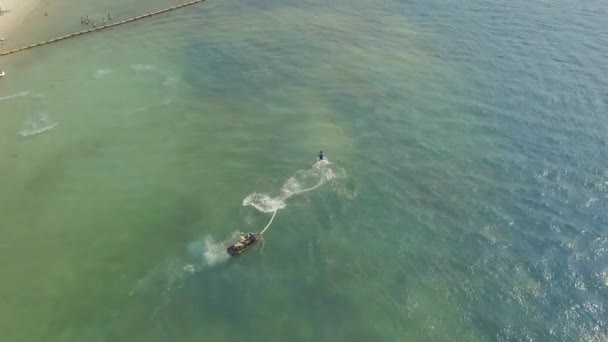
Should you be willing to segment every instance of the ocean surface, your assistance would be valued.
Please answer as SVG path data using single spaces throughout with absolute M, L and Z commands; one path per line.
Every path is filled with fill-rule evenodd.
M 605 1 L 391 0 L 380 1 L 208 0 L 204 3 L 143 21 L 1 58 L 0 67 L 8 72 L 0 84 L 0 342 L 69 341 L 608 341 L 608 5 Z M 55 0 L 27 18 L 28 26 L 1 48 L 30 44 L 82 29 L 80 16 L 100 19 L 110 13 L 115 21 L 170 6 L 171 1 Z M 276 217 L 260 242 L 235 259 L 224 252 L 240 231 L 261 231 L 276 210 Z M 330 162 L 317 164 L 314 156 L 323 149 Z

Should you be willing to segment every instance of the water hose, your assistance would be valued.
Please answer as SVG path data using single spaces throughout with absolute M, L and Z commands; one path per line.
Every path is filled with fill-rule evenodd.
M 271 219 L 270 220 L 266 226 L 260 233 L 261 236 L 270 226 L 273 221 L 275 216 L 278 211 L 279 210 L 275 210 L 272 215 Z
M 286 195 L 282 197 L 281 196 L 281 200 L 285 200 L 293 195 L 302 193 L 312 191 L 316 189 L 324 184 L 326 180 L 325 178 L 322 178 L 317 184 L 309 188 L 302 189 Z M 273 213 L 271 218 L 267 225 L 264 228 L 259 234 L 260 234 L 260 236 L 266 232 L 268 230 L 272 223 L 278 211 L 278 209 L 276 209 Z

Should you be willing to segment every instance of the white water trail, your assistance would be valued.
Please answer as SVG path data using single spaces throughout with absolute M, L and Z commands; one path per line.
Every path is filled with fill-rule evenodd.
M 243 206 L 252 206 L 261 212 L 272 213 L 277 211 L 286 207 L 286 200 L 293 196 L 314 190 L 320 187 L 328 181 L 335 178 L 335 174 L 330 165 L 332 164 L 327 160 L 319 160 L 309 169 L 299 170 L 282 185 L 280 195 L 273 197 L 268 194 L 260 193 L 252 193 L 245 198 L 242 203 Z M 305 186 L 313 183 L 314 185 L 306 187 Z
M 15 94 L 9 95 L 2 97 L 0 97 L 0 102 L 3 101 L 12 99 L 22 97 L 28 96 L 30 93 L 29 89 L 28 91 L 23 91 Z
M 293 196 L 315 190 L 338 176 L 331 167 L 331 163 L 326 160 L 316 162 L 310 169 L 298 171 L 281 186 L 281 195 L 274 197 L 259 193 L 250 194 L 243 201 L 244 206 L 251 205 L 260 211 L 272 213 L 270 220 L 260 232 L 261 235 L 270 227 L 278 211 L 286 206 L 285 200 Z M 169 294 L 182 285 L 186 278 L 193 274 L 207 270 L 230 259 L 230 256 L 225 249 L 239 237 L 239 232 L 234 231 L 228 239 L 216 242 L 211 236 L 207 236 L 203 239 L 190 243 L 187 250 L 193 259 L 186 263 L 182 264 L 181 269 L 172 269 L 164 295 Z
M 271 225 L 278 211 L 286 207 L 286 200 L 295 195 L 312 191 L 318 188 L 328 181 L 335 178 L 335 172 L 330 168 L 331 163 L 327 160 L 319 160 L 309 169 L 298 171 L 283 184 L 281 188 L 282 194 L 273 198 L 269 194 L 252 193 L 243 200 L 243 206 L 252 206 L 261 212 L 272 213 L 270 220 L 260 233 L 261 236 Z M 316 180 L 316 185 L 305 187 L 304 185 L 313 183 Z

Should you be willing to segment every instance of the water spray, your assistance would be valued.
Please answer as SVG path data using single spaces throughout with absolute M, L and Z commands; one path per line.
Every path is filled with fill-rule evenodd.
M 311 169 L 299 171 L 284 183 L 281 190 L 282 194 L 276 197 L 271 197 L 267 194 L 253 193 L 246 197 L 243 201 L 243 206 L 252 206 L 262 212 L 273 213 L 266 226 L 258 233 L 241 233 L 238 240 L 227 248 L 227 252 L 232 256 L 238 255 L 246 249 L 262 238 L 262 236 L 270 227 L 278 211 L 286 207 L 285 201 L 289 198 L 295 195 L 315 190 L 334 177 L 334 172 L 327 166 L 331 163 L 323 157 L 313 165 Z M 310 179 L 318 179 L 318 181 L 313 187 L 302 188 L 301 183 L 308 181 Z

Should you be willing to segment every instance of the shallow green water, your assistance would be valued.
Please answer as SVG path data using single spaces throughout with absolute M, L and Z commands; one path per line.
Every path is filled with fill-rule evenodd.
M 210 0 L 203 4 L 134 24 L 14 55 L 0 61 L 9 74 L 0 84 L 0 250 L 2 281 L 0 285 L 0 327 L 2 341 L 385 341 L 599 341 L 607 338 L 606 303 L 608 296 L 605 137 L 607 103 L 605 5 L 596 1 L 580 5 L 563 1 L 536 4 L 475 1 L 457 6 L 444 1 L 384 2 L 243 2 Z M 164 7 L 165 1 L 58 3 L 47 6 L 50 16 L 32 21 L 47 28 L 10 40 L 16 46 L 80 29 L 79 16 L 101 17 L 109 11 L 116 20 Z M 223 252 L 238 231 L 259 231 L 271 217 L 242 202 L 254 192 L 276 199 L 321 182 L 320 188 L 286 198 L 262 244 L 230 261 Z M 312 165 L 319 149 L 325 150 L 331 162 L 319 170 Z

